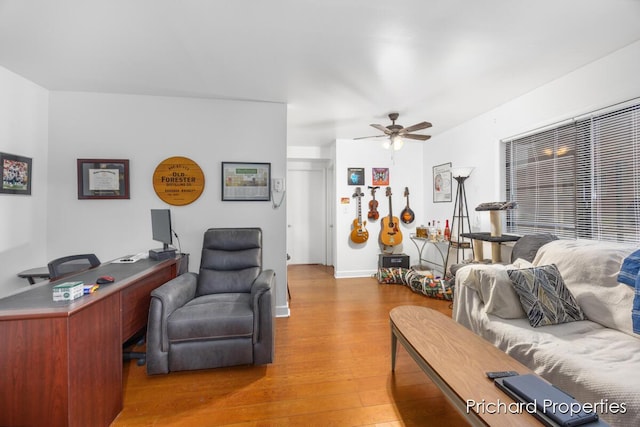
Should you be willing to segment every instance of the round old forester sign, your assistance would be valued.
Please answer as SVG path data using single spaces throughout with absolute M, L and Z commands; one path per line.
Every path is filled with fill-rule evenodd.
M 169 204 L 178 206 L 190 204 L 200 197 L 203 191 L 205 182 L 204 175 L 199 165 L 189 158 L 176 156 L 168 158 L 161 162 L 156 168 L 153 175 L 153 186 L 156 193 L 160 199 Z

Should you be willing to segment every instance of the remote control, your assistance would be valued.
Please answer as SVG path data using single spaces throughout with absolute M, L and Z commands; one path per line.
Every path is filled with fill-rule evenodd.
M 519 375 L 517 372 L 513 371 L 494 371 L 490 372 L 486 372 L 487 377 L 490 379 L 505 378 L 503 377 L 515 376 Z

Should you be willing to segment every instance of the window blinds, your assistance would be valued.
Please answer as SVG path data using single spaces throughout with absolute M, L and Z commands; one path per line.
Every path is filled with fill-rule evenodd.
M 507 212 L 507 231 L 518 234 L 548 232 L 567 238 L 577 238 L 636 243 L 640 242 L 640 103 L 608 112 L 575 119 L 571 123 L 531 134 L 524 137 L 505 141 L 506 177 L 507 199 L 518 203 L 517 209 Z

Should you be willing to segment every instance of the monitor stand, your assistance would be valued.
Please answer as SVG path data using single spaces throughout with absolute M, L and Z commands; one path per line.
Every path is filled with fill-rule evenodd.
M 155 260 L 163 260 L 173 258 L 175 258 L 176 254 L 176 249 L 172 248 L 159 248 L 157 249 L 153 249 L 149 250 L 149 258 Z

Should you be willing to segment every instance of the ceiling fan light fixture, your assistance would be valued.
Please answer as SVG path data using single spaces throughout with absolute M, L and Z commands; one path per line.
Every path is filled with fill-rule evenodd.
M 389 113 L 389 117 L 392 122 L 391 125 L 384 126 L 380 124 L 372 124 L 369 125 L 383 133 L 382 135 L 352 138 L 355 140 L 383 137 L 386 138 L 382 145 L 386 149 L 400 150 L 404 144 L 404 139 L 407 139 L 423 141 L 430 139 L 430 135 L 417 134 L 412 132 L 429 128 L 433 125 L 428 122 L 424 121 L 405 128 L 395 122 L 399 115 L 398 113 Z
M 389 140 L 385 140 L 384 144 L 383 142 L 383 147 L 386 149 L 392 149 L 396 151 L 400 150 L 404 145 L 404 140 L 398 135 L 394 135 L 389 138 Z

